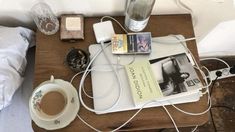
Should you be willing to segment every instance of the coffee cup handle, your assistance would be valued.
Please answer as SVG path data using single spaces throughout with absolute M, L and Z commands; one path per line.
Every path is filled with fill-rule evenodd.
M 52 75 L 51 74 L 50 81 L 51 82 L 53 83 L 54 81 L 54 76 Z

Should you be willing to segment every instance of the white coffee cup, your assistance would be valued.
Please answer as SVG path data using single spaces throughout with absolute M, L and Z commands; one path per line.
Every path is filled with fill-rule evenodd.
M 45 121 L 49 121 L 54 120 L 59 117 L 63 115 L 66 110 L 67 108 L 68 110 L 68 100 L 70 97 L 70 93 L 69 95 L 68 91 L 64 90 L 63 86 L 59 84 L 55 80 L 53 76 L 50 77 L 52 78 L 48 81 L 46 81 L 39 85 L 34 91 L 31 98 L 30 104 L 32 112 L 40 119 Z M 46 95 L 54 92 L 60 95 L 62 95 L 64 101 L 64 105 L 62 109 L 58 113 L 54 114 L 45 113 L 45 110 L 42 109 L 42 102 Z M 60 102 L 55 102 L 58 103 Z
M 77 114 L 80 107 L 80 105 L 77 92 L 76 90 L 70 82 L 62 80 L 63 79 L 56 79 L 55 80 L 53 76 L 51 76 L 50 80 L 44 82 L 39 85 L 33 92 L 31 97 L 29 101 L 29 109 L 32 120 L 40 127 L 41 127 L 47 130 L 52 130 L 59 129 L 65 127 L 71 123 L 76 117 Z M 55 112 L 57 113 L 49 113 L 52 110 L 57 108 L 55 107 L 60 108 Z M 63 104 L 59 107 L 56 106 L 61 103 Z M 49 107 L 48 110 L 51 110 L 50 111 L 46 111 L 47 107 Z M 54 99 L 55 95 L 60 98 L 55 98 Z M 45 103 L 45 107 L 43 107 L 43 102 Z M 53 104 L 51 103 L 56 102 Z

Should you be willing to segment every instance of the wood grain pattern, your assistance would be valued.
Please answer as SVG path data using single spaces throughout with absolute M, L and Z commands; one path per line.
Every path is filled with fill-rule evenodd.
M 84 40 L 80 40 L 75 43 L 62 42 L 59 38 L 59 33 L 51 36 L 47 36 L 37 31 L 37 38 L 36 40 L 37 44 L 36 49 L 35 68 L 35 72 L 34 85 L 35 87 L 40 84 L 40 83 L 49 79 L 51 74 L 56 78 L 60 78 L 69 81 L 75 73 L 73 72 L 64 64 L 65 56 L 68 51 L 71 47 L 79 48 L 87 51 L 88 45 L 96 43 L 92 27 L 93 23 L 99 22 L 100 17 L 95 17 L 89 18 L 89 17 L 84 19 L 84 26 L 85 36 Z M 171 34 L 182 34 L 187 38 L 194 37 L 193 27 L 190 15 L 163 15 L 159 16 L 151 16 L 148 25 L 144 31 L 152 32 L 153 37 L 161 36 L 165 36 Z M 150 129 L 165 128 L 174 127 L 170 119 L 162 107 L 158 107 L 156 108 L 150 108 L 142 110 L 130 123 L 120 130 L 137 130 Z M 111 114 L 99 115 L 89 112 L 82 106 L 79 111 L 79 115 L 84 118 L 84 119 L 98 129 L 108 131 L 114 129 L 123 123 L 137 111 L 135 110 L 115 113 Z M 172 115 L 176 122 L 179 127 L 193 126 L 197 125 L 201 125 L 207 122 L 209 117 L 208 113 L 200 116 L 192 116 L 186 115 L 176 110 L 172 106 L 167 106 L 168 110 Z M 187 111 L 194 112 L 199 112 L 204 111 L 207 107 L 207 99 L 204 95 L 198 102 L 178 105 L 181 108 Z M 67 132 L 78 131 L 93 131 L 84 124 L 77 118 L 69 125 L 65 128 L 56 131 L 63 131 Z M 198 56 L 195 41 L 188 42 L 188 45 L 198 61 Z M 86 82 L 86 87 L 91 94 L 91 81 L 89 76 Z M 124 33 L 118 26 L 116 23 L 113 23 L 116 33 Z M 33 123 L 32 124 L 34 131 L 46 131 L 38 127 Z M 92 100 L 86 98 L 85 101 L 88 106 L 93 106 Z M 124 16 L 114 17 L 123 24 L 124 20 Z M 78 86 L 80 76 L 73 82 L 74 86 Z

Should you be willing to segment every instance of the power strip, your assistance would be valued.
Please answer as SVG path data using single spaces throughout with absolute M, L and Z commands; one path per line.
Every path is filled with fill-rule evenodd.
M 215 80 L 217 76 L 216 73 L 217 72 L 219 71 L 223 74 L 221 76 L 217 78 L 217 80 L 231 77 L 235 76 L 234 72 L 232 75 L 231 71 L 232 67 L 230 68 L 225 68 L 212 71 L 210 71 L 210 78 L 211 80 Z

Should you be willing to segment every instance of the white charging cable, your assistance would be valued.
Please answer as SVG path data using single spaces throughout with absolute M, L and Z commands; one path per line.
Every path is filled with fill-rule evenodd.
M 216 57 L 212 58 L 214 57 L 210 58 L 206 58 L 200 59 L 200 61 L 213 60 L 219 61 L 226 65 L 227 68 L 230 68 L 229 64 L 225 61 L 219 58 L 214 58 Z M 207 79 L 209 76 L 210 82 L 209 86 L 211 85 L 213 80 L 211 80 L 210 72 L 209 71 L 206 67 L 201 67 L 205 69 L 206 69 L 208 73 L 208 75 Z M 209 91 L 209 87 L 208 89 L 208 90 L 203 93 L 204 94 Z M 227 72 L 229 72 L 228 70 Z M 208 101 L 209 103 L 209 100 Z
M 162 106 L 170 118 L 177 132 L 179 132 L 178 126 L 177 126 L 175 121 L 169 112 L 167 108 L 163 105 Z
M 125 122 L 121 125 L 115 129 L 111 131 L 113 131 L 113 132 L 118 130 L 124 126 L 128 123 L 135 117 L 139 114 L 137 113 L 140 113 L 143 108 L 147 105 L 151 103 L 155 102 L 157 101 L 150 101 L 146 103 L 145 103 L 136 113 Z M 82 117 L 77 114 L 77 117 L 85 124 L 93 130 L 99 132 L 102 130 L 98 130 L 98 129 L 94 127 L 83 119 Z M 85 72 L 83 71 L 82 71 L 78 73 L 73 76 L 70 82 L 71 83 L 72 83 L 76 76 L 77 76 Z M 92 69 L 88 71 L 95 70 L 101 71 L 97 69 Z M 107 71 L 111 71 L 109 70 L 104 70 Z M 167 112 L 169 113 L 168 110 Z M 172 117 L 171 118 L 172 120 Z
M 112 87 L 109 88 L 105 91 L 106 92 L 101 95 L 97 96 L 92 96 L 87 93 L 85 89 L 85 84 L 83 84 L 83 89 L 82 87 L 83 92 L 88 98 L 97 99 L 103 98 L 109 94 L 113 90 Z M 100 72 L 98 71 L 102 72 L 100 71 L 105 72 L 113 72 L 113 71 L 110 67 L 110 66 L 109 64 L 109 68 L 105 67 L 106 66 L 108 65 L 100 65 L 98 66 L 93 66 L 89 71 L 86 76 L 92 71 L 95 71 Z M 117 66 L 117 70 L 118 70 L 125 68 L 121 65 L 115 65 Z M 104 68 L 98 68 L 99 66 L 102 67 Z
M 192 9 L 181 1 L 182 0 L 175 0 L 177 6 L 182 9 L 191 14 L 194 27 L 195 25 L 196 27 L 197 21 L 197 20 L 195 15 Z
M 179 44 L 187 41 L 191 41 L 196 40 L 196 37 L 191 37 L 193 38 L 189 38 L 174 40 L 164 40 L 161 38 L 153 38 L 152 41 L 155 42 L 165 44 Z M 171 36 L 177 36 L 175 35 L 168 35 Z
M 114 132 L 120 129 L 128 123 L 134 118 L 138 115 L 145 106 L 150 104 L 156 101 L 150 101 L 148 102 L 147 102 L 143 105 L 142 106 L 136 113 L 135 111 L 135 114 L 131 116 L 128 120 L 118 127 L 115 129 L 110 131 L 113 132 Z M 85 124 L 93 130 L 97 132 L 101 132 L 101 130 L 99 130 L 87 122 L 80 116 L 77 114 L 77 117 Z
M 115 101 L 114 104 L 113 104 L 109 107 L 107 109 L 101 110 L 96 110 L 89 107 L 84 103 L 82 96 L 82 89 L 84 85 L 85 79 L 89 70 L 90 67 L 93 62 L 102 51 L 103 53 L 103 49 L 106 47 L 102 46 L 102 50 L 98 51 L 91 60 L 84 72 L 81 78 L 81 80 L 79 86 L 78 92 L 80 101 L 83 106 L 88 110 L 92 112 L 98 113 L 100 112 L 104 112 L 114 108 L 118 103 L 120 99 L 121 91 L 122 93 L 121 83 L 119 78 L 117 74 L 115 72 L 115 76 L 117 77 L 119 88 L 119 95 Z
M 110 16 L 103 16 L 100 21 L 103 22 L 104 19 L 107 18 L 108 18 L 116 22 L 123 30 L 123 32 L 124 30 L 126 34 L 130 33 L 122 26 L 120 22 L 119 22 L 114 18 Z
M 198 126 L 197 124 L 197 126 L 190 132 L 195 132 L 197 130 Z
M 202 91 L 202 95 L 207 94 L 209 90 L 209 86 L 211 86 L 212 82 L 211 76 L 210 75 L 210 71 L 208 70 L 209 69 L 204 66 L 202 66 L 202 69 L 205 69 L 207 73 L 208 76 L 207 77 L 205 73 L 203 77 L 204 77 L 204 80 L 207 79 L 211 80 L 210 81 L 208 85 L 206 90 L 203 92 Z M 208 105 L 210 103 L 210 99 L 208 97 Z
M 91 63 L 95 60 L 95 59 L 102 51 L 102 49 L 101 49 L 97 51 L 95 55 L 90 57 L 90 58 L 94 58 L 93 59 Z M 92 98 L 94 97 L 92 97 L 86 93 L 84 87 L 85 89 L 84 85 L 85 83 L 84 82 L 80 82 L 81 85 L 82 83 L 82 89 L 86 96 Z M 75 77 L 85 72 L 86 71 L 82 71 L 78 73 L 73 76 L 70 82 L 72 84 L 73 81 Z M 91 70 L 95 70 L 91 68 L 90 70 L 88 66 L 88 69 L 86 73 L 85 75 L 84 73 L 84 78 L 86 78 L 88 74 L 89 74 Z M 108 46 L 107 47 L 111 44 L 110 43 L 106 45 Z
M 210 81 L 208 85 L 208 87 L 211 86 L 212 82 L 210 74 L 210 72 L 207 67 L 203 66 L 202 65 L 202 69 L 205 69 L 207 73 L 208 77 L 208 78 Z M 206 74 L 205 75 L 206 77 Z
M 110 66 L 110 64 L 102 64 L 104 65 L 95 66 L 91 66 L 93 67 L 89 69 L 85 75 L 84 79 L 85 78 L 86 78 L 88 74 L 92 71 L 99 71 L 106 72 L 110 72 L 114 71 L 110 68 L 104 67 L 107 66 L 111 67 Z M 101 95 L 97 97 L 94 97 L 88 94 L 85 90 L 85 83 L 82 83 L 82 90 L 85 95 L 90 98 L 96 99 L 104 97 L 104 95 Z M 76 73 L 72 78 L 70 82 L 72 85 L 73 80 L 79 75 L 85 72 L 83 71 Z M 102 51 L 102 49 L 99 49 L 95 55 L 90 57 L 91 58 L 97 57 Z M 119 70 L 125 67 L 123 65 L 113 64 L 111 65 L 115 65 L 119 67 L 117 69 Z M 111 43 L 107 44 L 108 45 L 103 48 L 107 48 L 110 44 Z M 100 68 L 99 67 L 99 66 L 103 68 L 102 69 Z M 111 88 L 110 89 L 111 91 Z
M 118 103 L 121 97 L 122 89 L 121 82 L 117 71 L 112 64 L 107 55 L 105 49 L 104 51 L 105 45 L 104 47 L 104 42 L 101 42 L 101 49 L 103 50 L 101 50 L 93 57 L 85 70 L 80 82 L 79 87 L 79 98 L 82 105 L 88 110 L 92 112 L 98 113 L 100 112 L 104 112 L 114 108 Z M 114 104 L 111 105 L 111 106 L 104 110 L 96 110 L 89 107 L 84 103 L 82 96 L 82 89 L 84 89 L 84 82 L 86 77 L 89 72 L 89 68 L 93 62 L 96 58 L 102 51 L 104 55 L 109 64 L 113 70 L 113 71 L 118 82 L 118 86 L 119 90 L 118 96 L 114 103 Z M 125 29 L 117 20 L 112 17 L 109 16 L 105 16 L 101 18 L 101 22 L 102 22 L 104 18 L 108 18 L 113 20 L 118 23 L 119 26 L 127 33 L 129 33 Z M 83 91 L 84 93 L 84 90 Z
M 201 67 L 201 69 L 195 66 L 192 66 L 199 71 L 201 70 L 201 71 L 203 75 L 203 80 L 205 80 L 204 76 L 208 78 L 209 79 L 212 77 L 210 76 L 207 77 L 206 75 L 202 69 L 205 69 L 208 76 L 210 72 L 209 72 L 208 68 L 207 68 L 204 66 Z M 211 79 L 207 87 L 206 85 L 202 88 L 206 88 L 209 87 L 212 83 Z
M 121 83 L 121 82 L 117 69 L 113 66 L 111 61 L 107 55 L 106 50 L 105 52 L 105 47 L 104 42 L 101 42 L 101 45 L 102 51 L 105 57 L 112 69 L 117 80 L 118 84 L 119 91 L 117 100 L 116 100 L 114 104 L 116 104 L 113 106 L 116 106 L 119 102 L 121 97 L 122 91 L 123 93 L 123 89 Z
M 128 120 L 118 127 L 115 129 L 110 131 L 113 132 L 117 131 L 127 124 L 141 112 L 144 107 L 152 103 L 160 103 L 159 101 L 153 100 L 155 101 L 151 101 L 144 103 L 146 104 L 143 104 L 141 108 L 132 115 Z M 170 118 L 177 132 L 179 132 L 178 127 L 176 124 L 176 123 L 168 110 L 165 106 L 161 104 L 162 108 L 163 107 L 167 114 Z M 86 121 L 80 116 L 77 114 L 77 117 L 85 124 L 93 130 L 97 132 L 101 132 L 102 131 L 98 129 L 93 126 Z
M 207 109 L 205 111 L 197 113 L 188 112 L 181 109 L 177 107 L 173 104 L 171 103 L 172 106 L 181 112 L 189 115 L 201 115 L 206 113 L 210 110 L 211 106 L 211 98 L 209 94 L 209 85 L 207 79 L 207 78 L 204 73 L 200 68 L 198 64 L 190 50 L 184 45 L 185 44 L 181 42 L 181 43 L 187 51 L 192 57 L 193 61 L 194 61 L 196 66 L 199 70 L 205 81 L 206 85 L 206 91 L 205 95 L 207 93 L 208 95 L 209 105 Z M 177 37 L 179 36 L 172 36 L 174 37 L 179 40 L 181 39 Z
M 179 7 L 191 14 L 193 17 L 193 13 L 194 14 L 192 9 L 186 5 L 180 0 L 175 0 L 176 3 L 178 7 Z
M 200 61 L 211 60 L 215 60 L 219 61 L 223 63 L 228 67 L 226 68 L 230 68 L 229 64 L 223 60 L 219 58 L 215 58 L 211 57 L 213 58 L 201 58 Z
M 161 38 L 155 38 L 151 40 L 154 42 L 165 44 L 181 44 L 183 46 L 187 53 L 188 52 L 190 54 L 196 66 L 197 68 L 198 66 L 197 70 L 199 70 L 200 74 L 204 74 L 202 70 L 200 68 L 197 62 L 192 53 L 187 47 L 184 43 L 184 42 L 189 41 L 191 41 L 196 39 L 195 37 L 191 38 L 183 39 L 180 38 L 176 35 L 168 35 L 171 36 L 177 39 L 178 40 L 173 41 L 161 40 Z M 208 85 L 205 86 L 198 89 L 201 89 L 208 88 Z
M 197 113 L 189 112 L 186 111 L 181 109 L 173 104 L 171 104 L 174 108 L 183 113 L 189 115 L 195 116 L 202 115 L 208 112 L 211 108 L 212 103 L 211 102 L 211 98 L 209 93 L 209 89 L 206 93 L 208 94 L 207 97 L 208 95 L 209 103 L 208 101 L 209 105 L 208 108 L 202 112 Z M 208 81 L 205 79 L 206 84 L 208 85 Z
M 114 68 L 113 64 L 112 64 L 107 55 L 105 52 L 104 48 L 104 44 L 102 41 L 101 46 L 102 50 L 99 50 L 94 56 L 91 60 L 86 69 L 83 73 L 83 75 L 80 82 L 79 89 L 79 98 L 82 105 L 88 110 L 92 112 L 104 112 L 111 109 L 115 107 L 119 101 L 122 90 L 121 84 L 120 82 L 120 78 L 118 77 L 118 73 L 116 68 Z M 91 70 L 95 70 L 93 69 L 89 69 L 91 65 L 93 62 L 101 52 L 104 52 L 104 54 L 107 60 L 111 66 L 112 70 L 115 74 L 115 76 L 119 82 L 119 96 L 116 100 L 114 104 L 108 108 L 104 110 L 95 110 L 86 106 L 82 98 L 81 92 L 82 94 L 82 90 L 84 87 L 84 82 L 86 77 L 89 73 Z M 118 130 L 124 126 L 134 118 L 143 108 L 151 102 L 147 102 L 149 103 L 144 104 L 135 114 L 124 123 L 122 125 L 112 131 L 116 131 Z M 177 126 L 174 120 L 169 112 L 163 104 L 162 106 L 170 118 L 173 123 L 173 124 L 177 131 L 179 131 Z M 194 40 L 197 38 L 191 38 L 187 39 L 178 39 L 178 41 L 170 42 L 168 40 L 168 43 L 180 43 L 188 41 Z M 89 127 L 94 130 L 97 131 L 101 131 L 95 128 L 84 120 L 77 114 L 77 117 Z M 101 20 L 102 22 L 104 18 L 109 18 L 113 20 L 118 23 L 121 28 L 127 33 L 128 33 L 125 29 L 118 21 L 111 17 L 107 16 L 103 17 Z M 70 80 L 72 81 L 75 77 L 75 76 Z M 197 64 L 194 58 L 193 58 L 196 64 Z M 202 71 L 198 70 L 202 73 L 204 72 Z M 200 69 L 198 65 L 196 66 Z M 75 75 L 78 76 L 79 73 Z M 183 112 L 186 112 L 182 110 L 180 110 Z M 190 51 L 189 48 L 188 50 Z M 187 113 L 190 114 L 192 113 Z M 195 114 L 194 112 L 193 114 Z M 198 114 L 200 114 L 199 112 Z M 208 86 L 208 83 L 207 84 Z M 84 93 L 84 90 L 83 91 Z

